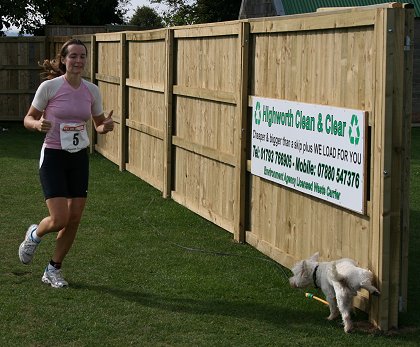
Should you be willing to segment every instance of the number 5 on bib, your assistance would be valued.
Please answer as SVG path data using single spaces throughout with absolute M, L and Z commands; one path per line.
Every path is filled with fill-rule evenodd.
M 60 135 L 61 145 L 62 149 L 72 153 L 77 152 L 89 146 L 90 143 L 86 128 L 86 123 L 60 123 Z

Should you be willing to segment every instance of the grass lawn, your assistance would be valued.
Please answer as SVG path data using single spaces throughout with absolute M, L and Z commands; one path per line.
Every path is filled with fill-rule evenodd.
M 42 135 L 24 130 L 21 124 L 0 124 L 9 131 L 0 131 L 0 236 L 3 244 L 0 253 L 0 346 L 297 346 L 418 346 L 420 339 L 420 317 L 419 312 L 420 283 L 417 279 L 420 266 L 418 251 L 420 247 L 420 129 L 413 129 L 410 258 L 408 312 L 400 315 L 400 329 L 384 334 L 369 328 L 366 314 L 355 311 L 356 332 L 345 334 L 339 321 L 327 322 L 328 308 L 313 300 L 306 299 L 303 291 L 290 288 L 287 279 L 289 271 L 278 266 L 249 245 L 233 243 L 232 235 L 170 200 L 162 199 L 160 192 L 128 172 L 119 172 L 118 167 L 98 154 L 92 154 L 89 198 L 77 239 L 63 266 L 63 272 L 70 285 L 68 289 L 58 291 L 40 282 L 43 270 L 51 256 L 55 236 L 47 235 L 38 249 L 32 264 L 25 266 L 19 262 L 17 251 L 28 225 L 39 222 L 47 213 L 40 187 L 37 170 L 39 152 L 42 141 Z

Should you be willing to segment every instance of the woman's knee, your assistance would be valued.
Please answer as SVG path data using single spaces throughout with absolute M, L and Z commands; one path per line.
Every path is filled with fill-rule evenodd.
M 69 224 L 78 226 L 81 220 L 83 213 L 85 205 L 86 199 L 84 198 L 76 198 L 72 199 L 69 205 Z
M 67 214 L 62 214 L 58 215 L 50 216 L 50 228 L 55 231 L 58 231 L 64 228 L 68 225 L 69 221 L 69 215 Z
M 69 217 L 69 219 L 67 225 L 69 227 L 77 228 L 79 226 L 81 219 L 81 214 L 71 214 Z
M 64 228 L 68 223 L 70 215 L 68 207 L 66 198 L 52 198 L 47 200 L 47 204 L 49 211 L 50 216 L 45 219 L 47 219 L 50 231 L 58 231 Z

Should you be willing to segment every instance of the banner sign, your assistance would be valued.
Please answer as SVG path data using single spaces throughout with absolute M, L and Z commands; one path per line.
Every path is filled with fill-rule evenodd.
M 365 214 L 365 145 L 366 111 L 266 98 L 252 97 L 252 136 L 251 173 L 258 176 L 362 214 Z

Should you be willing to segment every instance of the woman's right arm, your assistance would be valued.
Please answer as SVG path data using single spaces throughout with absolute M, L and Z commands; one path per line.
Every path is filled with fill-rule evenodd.
M 26 129 L 33 131 L 48 132 L 51 128 L 51 122 L 47 120 L 43 117 L 43 112 L 38 110 L 34 106 L 30 106 L 30 108 L 24 119 L 24 125 Z

